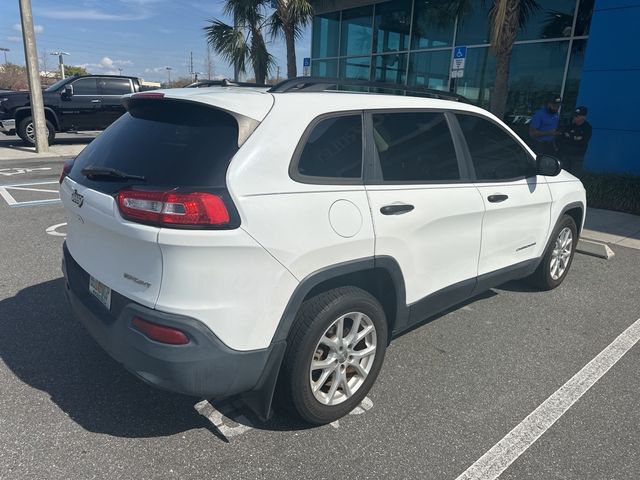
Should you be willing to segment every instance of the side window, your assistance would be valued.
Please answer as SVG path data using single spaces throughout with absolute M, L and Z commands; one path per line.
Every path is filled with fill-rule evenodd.
M 73 82 L 73 95 L 98 95 L 97 89 L 96 78 L 82 78 Z
M 298 174 L 306 176 L 355 179 L 362 177 L 362 120 L 360 115 L 349 115 L 330 118 L 320 121 L 315 127 L 308 138 L 298 161 Z
M 98 79 L 98 85 L 101 95 L 123 95 L 127 94 L 132 93 L 131 85 L 129 79 L 103 78 Z
M 373 113 L 374 138 L 378 153 L 384 181 L 411 181 L 419 183 L 433 181 L 460 180 L 460 173 L 456 153 L 447 122 L 443 113 L 429 112 Z
M 481 117 L 472 115 L 456 114 L 467 143 L 478 180 L 504 180 L 535 175 L 536 170 L 534 161 L 521 145 L 506 132 L 497 125 Z

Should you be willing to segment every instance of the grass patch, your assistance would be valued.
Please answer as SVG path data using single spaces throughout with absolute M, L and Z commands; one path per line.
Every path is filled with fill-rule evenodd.
M 591 207 L 611 210 L 640 215 L 640 176 L 625 174 L 626 175 L 584 172 L 580 178 L 586 190 L 587 200 L 587 205 Z

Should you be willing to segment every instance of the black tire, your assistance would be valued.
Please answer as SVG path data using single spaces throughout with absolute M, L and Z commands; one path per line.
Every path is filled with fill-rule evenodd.
M 577 229 L 574 219 L 568 215 L 563 215 L 557 224 L 551 236 L 551 238 L 540 264 L 536 270 L 531 276 L 527 278 L 528 283 L 542 290 L 550 290 L 555 288 L 561 284 L 569 271 L 573 258 L 578 240 Z M 552 257 L 556 248 L 557 239 L 562 231 L 567 228 L 570 230 L 572 240 L 571 247 L 571 251 L 562 274 L 555 278 L 552 276 L 551 265 Z
M 35 139 L 31 139 L 27 133 L 27 128 L 33 124 L 33 120 L 31 116 L 27 116 L 19 123 L 17 131 L 18 136 L 20 137 L 27 146 L 35 146 Z M 53 124 L 48 120 L 46 120 L 46 125 L 48 133 L 48 142 L 50 146 L 52 144 L 55 138 L 55 128 Z
M 320 294 L 305 301 L 300 308 L 288 338 L 288 345 L 280 373 L 277 393 L 280 406 L 296 413 L 302 419 L 311 424 L 319 425 L 329 423 L 347 414 L 361 403 L 375 381 L 383 363 L 388 337 L 388 325 L 383 308 L 375 298 L 364 290 L 354 287 L 341 287 Z M 362 312 L 373 323 L 376 339 L 375 353 L 368 373 L 358 388 L 347 398 L 336 405 L 325 405 L 314 396 L 311 385 L 311 362 L 316 354 L 319 341 L 338 318 L 352 312 Z M 345 366 L 344 376 L 355 375 L 353 367 Z M 336 363 L 335 372 L 329 376 L 327 381 L 335 381 L 337 369 L 344 368 Z M 346 333 L 350 333 L 346 326 L 350 321 L 348 316 L 344 321 Z M 362 348 L 362 342 L 357 344 Z

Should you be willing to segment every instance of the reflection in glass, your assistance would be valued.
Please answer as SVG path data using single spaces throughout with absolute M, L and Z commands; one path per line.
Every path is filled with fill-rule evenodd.
M 496 72 L 496 61 L 495 57 L 488 47 L 480 47 L 467 49 L 466 63 L 463 78 L 451 79 L 455 86 L 454 91 L 459 94 L 464 96 L 480 107 L 485 108 L 489 107 L 491 89 L 493 88 Z
M 332 60 L 312 60 L 311 71 L 312 76 L 327 77 L 336 78 L 338 75 L 338 59 Z
M 446 90 L 448 86 L 449 68 L 451 60 L 451 49 L 435 51 L 414 53 L 410 54 L 408 85 L 415 86 L 423 86 L 427 88 L 442 90 Z
M 374 56 L 374 65 L 373 80 L 380 82 L 391 83 L 396 83 L 404 85 L 406 80 L 406 68 L 407 54 L 389 54 Z
M 483 2 L 476 0 L 471 3 L 470 7 L 459 19 L 455 45 L 465 45 L 484 44 L 489 43 L 490 38 L 489 27 L 489 18 L 492 2 L 489 1 Z
M 452 42 L 455 22 L 455 11 L 452 6 L 452 2 L 448 0 L 439 0 L 435 1 L 423 0 L 416 0 L 414 10 L 414 14 L 412 40 L 412 49 L 419 49 L 450 46 Z
M 374 51 L 379 53 L 393 51 L 400 51 L 409 49 L 409 38 L 411 15 L 411 0 L 396 0 L 396 1 L 377 4 L 375 10 Z
M 371 53 L 372 33 L 372 20 L 373 7 L 369 6 L 354 9 L 344 10 L 342 14 L 341 37 L 341 42 L 340 55 L 368 55 Z
M 563 98 L 563 107 L 561 113 L 563 117 L 568 119 L 577 105 L 577 99 L 582 71 L 584 62 L 584 58 L 587 40 L 574 40 L 571 53 Z
M 338 56 L 339 23 L 340 17 L 340 12 L 334 12 L 315 16 L 313 20 L 313 30 L 312 53 L 312 58 L 322 58 Z
M 592 17 L 594 6 L 594 0 L 580 0 L 580 4 L 576 21 L 575 31 L 574 35 L 579 36 L 584 36 L 588 35 Z
M 371 57 L 359 57 L 355 58 L 340 58 L 340 78 L 353 79 L 369 80 L 370 65 Z
M 509 91 L 507 105 L 508 115 L 530 115 L 542 105 L 549 94 L 560 94 L 569 41 L 564 41 L 515 45 L 511 59 L 509 81 Z
M 571 36 L 571 32 L 576 3 L 576 0 L 536 0 L 539 7 L 532 13 L 525 26 L 518 33 L 517 40 L 526 40 L 550 38 L 558 38 Z

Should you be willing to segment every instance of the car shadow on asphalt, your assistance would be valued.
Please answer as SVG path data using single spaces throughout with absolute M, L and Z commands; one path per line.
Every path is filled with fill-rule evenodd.
M 0 301 L 0 358 L 19 380 L 32 387 L 47 393 L 53 402 L 74 421 L 88 431 L 129 438 L 165 436 L 204 427 L 217 434 L 209 421 L 195 411 L 196 398 L 162 391 L 147 385 L 128 372 L 104 352 L 72 314 L 64 297 L 64 282 L 61 278 L 27 287 L 14 296 Z M 277 415 L 268 422 L 252 422 L 254 428 L 279 430 L 304 429 L 304 425 L 282 419 Z M 16 403 L 15 408 L 29 400 L 23 399 Z

